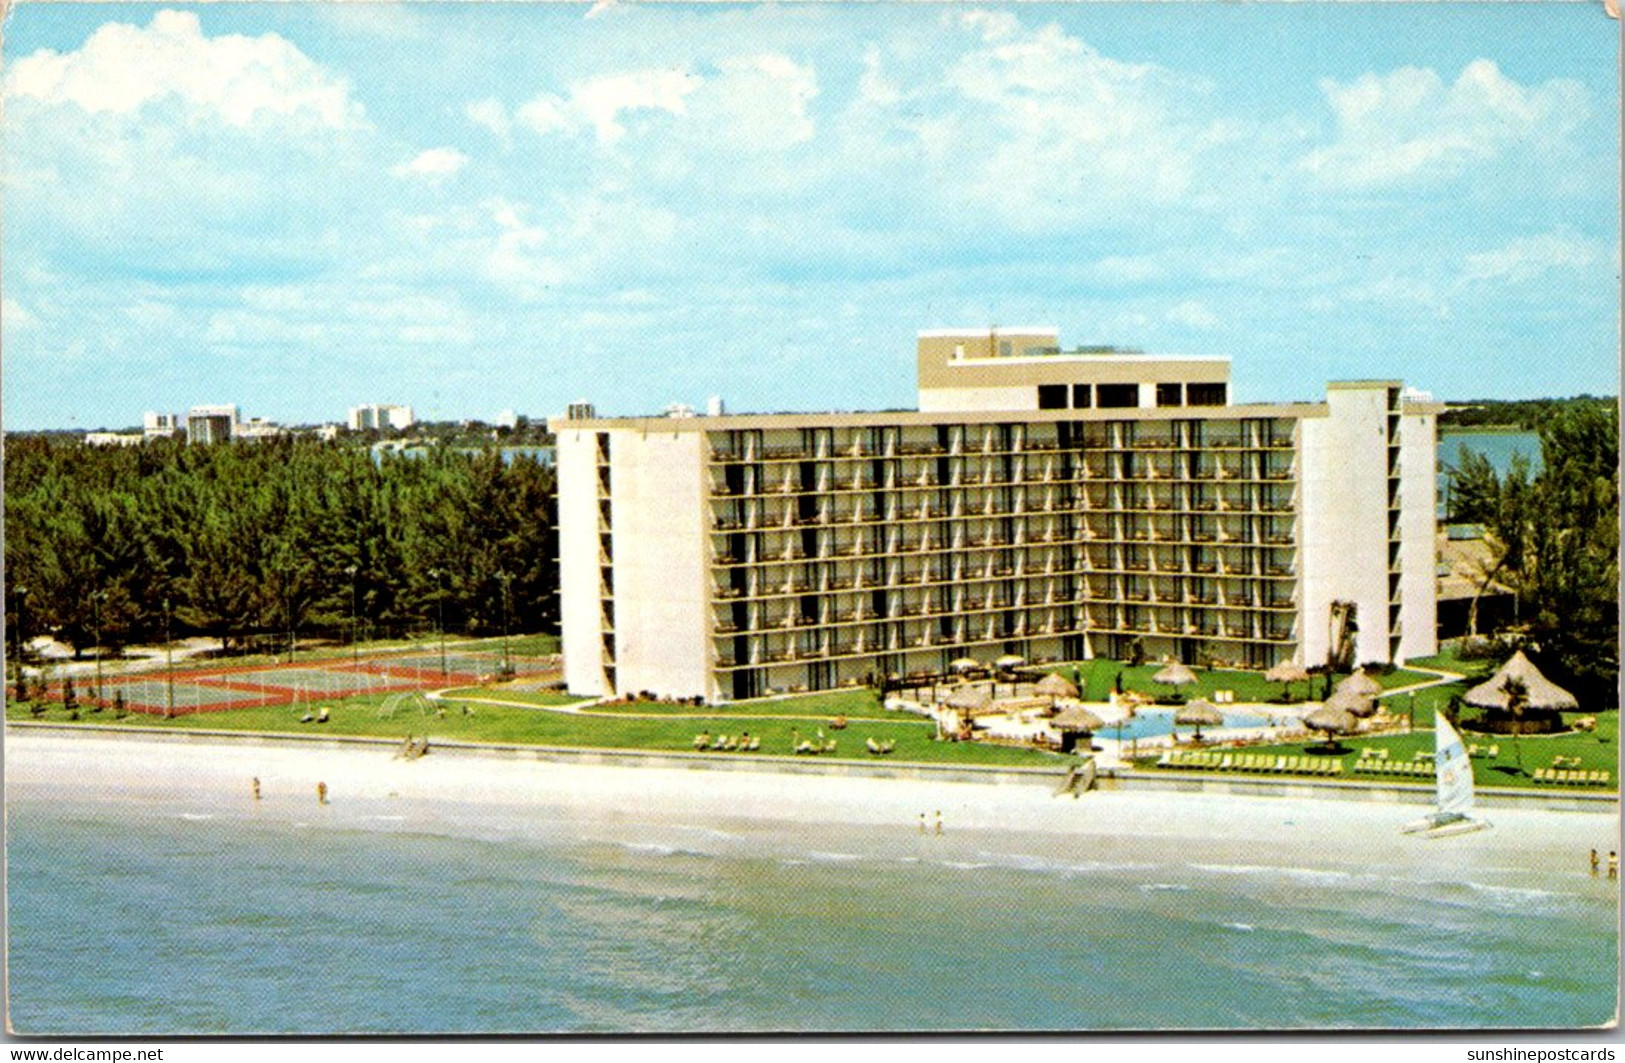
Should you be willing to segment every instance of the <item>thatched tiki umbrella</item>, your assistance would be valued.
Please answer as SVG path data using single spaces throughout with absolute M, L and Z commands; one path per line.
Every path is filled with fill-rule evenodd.
M 1574 696 L 1550 681 L 1519 650 L 1490 679 L 1468 691 L 1463 700 L 1468 704 L 1484 710 L 1487 714 L 1510 717 L 1509 731 L 1514 734 L 1535 728 L 1526 726 L 1526 715 L 1532 713 L 1542 718 L 1538 730 L 1551 730 L 1561 725 L 1560 711 L 1578 709 L 1578 701 Z
M 1295 661 L 1288 659 L 1278 664 L 1265 673 L 1264 677 L 1266 681 L 1284 684 L 1283 697 L 1290 698 L 1290 687 L 1292 683 L 1305 681 L 1310 678 L 1310 673 L 1302 666 Z
M 968 657 L 961 657 L 950 662 L 949 669 L 956 673 L 962 674 L 980 669 L 982 665 L 976 659 Z
M 1197 682 L 1197 677 L 1188 667 L 1179 663 L 1170 663 L 1153 675 L 1152 681 L 1158 684 L 1174 687 L 1183 686 Z
M 1174 716 L 1174 724 L 1179 725 L 1195 726 L 1194 740 L 1201 741 L 1201 726 L 1220 726 L 1223 722 L 1223 715 L 1214 705 L 1203 699 L 1196 699 L 1179 709 Z
M 1063 698 L 1074 699 L 1079 696 L 1079 690 L 1073 683 L 1057 673 L 1050 673 L 1040 679 L 1034 688 L 1034 693 L 1039 696 L 1048 697 L 1050 701 L 1050 711 L 1054 713 L 1057 700 Z
M 1079 706 L 1064 709 L 1054 717 L 1052 724 L 1061 733 L 1061 750 L 1068 753 L 1074 749 L 1079 735 L 1091 736 L 1105 725 L 1100 717 L 1086 708 Z M 1092 737 L 1088 744 L 1092 747 Z
M 1012 654 L 1006 654 L 996 659 L 995 664 L 996 668 L 1003 671 L 1008 671 L 1016 668 L 1026 663 L 1026 659 L 1020 655 Z
M 1356 718 L 1346 710 L 1329 703 L 1306 714 L 1303 718 L 1304 724 L 1310 728 L 1324 733 L 1328 744 L 1333 743 L 1333 736 L 1347 735 L 1354 732 L 1358 726 Z

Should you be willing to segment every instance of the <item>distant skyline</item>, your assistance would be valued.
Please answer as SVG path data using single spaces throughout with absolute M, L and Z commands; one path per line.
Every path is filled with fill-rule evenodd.
M 137 425 L 141 413 L 223 401 L 284 424 L 338 420 L 357 402 L 410 403 L 422 420 L 488 419 L 506 407 L 540 418 L 583 396 L 609 414 L 651 413 L 719 393 L 732 411 L 912 407 L 915 331 L 943 326 L 1058 325 L 1064 342 L 1231 356 L 1238 400 L 1318 399 L 1328 378 L 1395 377 L 1447 399 L 1618 393 L 1619 134 L 1617 26 L 1595 4 L 593 5 L 316 3 L 219 5 L 23 4 L 9 12 L 3 49 L 6 134 L 0 304 L 5 426 L 12 430 Z

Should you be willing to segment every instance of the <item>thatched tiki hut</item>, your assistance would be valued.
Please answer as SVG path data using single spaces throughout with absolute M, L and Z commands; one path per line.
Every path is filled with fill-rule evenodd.
M 1378 708 L 1375 698 L 1345 684 L 1339 686 L 1326 701 L 1324 707 L 1345 712 L 1357 719 L 1366 719 L 1376 715 Z
M 1064 709 L 1054 717 L 1052 724 L 1060 734 L 1061 752 L 1072 752 L 1076 748 L 1080 736 L 1091 736 L 1104 726 L 1102 719 L 1091 711 L 1080 706 Z M 1086 748 L 1092 748 L 1092 738 L 1086 737 L 1084 744 Z
M 1561 712 L 1579 709 L 1577 698 L 1546 678 L 1519 650 L 1489 679 L 1468 691 L 1463 701 L 1483 711 L 1474 728 L 1495 733 L 1526 734 L 1552 733 L 1563 729 Z
M 1203 699 L 1196 699 L 1181 708 L 1175 713 L 1174 720 L 1175 725 L 1195 726 L 1194 740 L 1201 741 L 1201 728 L 1204 726 L 1215 727 L 1223 724 L 1223 715 L 1214 705 Z

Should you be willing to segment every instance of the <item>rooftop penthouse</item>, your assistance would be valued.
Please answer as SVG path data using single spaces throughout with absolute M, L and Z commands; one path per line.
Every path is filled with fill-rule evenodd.
M 1230 405 L 1228 359 L 1160 357 L 1100 348 L 1061 353 L 1054 329 L 923 332 L 919 338 L 919 412 L 597 418 L 581 403 L 551 425 L 557 434 L 565 681 L 575 693 L 652 692 L 714 701 L 941 672 L 958 656 L 1016 654 L 1035 661 L 1129 656 L 1136 644 L 1149 656 L 1266 667 L 1282 659 L 1391 661 L 1434 652 L 1434 406 L 1409 400 L 1397 380 L 1330 384 L 1325 403 Z

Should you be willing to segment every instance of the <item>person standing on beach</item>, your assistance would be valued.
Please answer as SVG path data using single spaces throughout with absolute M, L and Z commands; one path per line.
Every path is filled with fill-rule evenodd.
M 1608 865 L 1607 876 L 1609 880 L 1617 880 L 1619 871 L 1619 863 L 1617 851 L 1610 851 L 1608 858 Z
M 1593 877 L 1598 876 L 1600 860 L 1598 852 L 1594 847 L 1590 852 L 1590 872 Z
M 919 815 L 918 827 L 920 835 L 924 835 L 927 833 L 926 820 L 926 814 L 922 811 Z
M 936 810 L 935 833 L 939 836 L 943 834 L 943 827 L 942 814 L 940 810 Z
M 316 786 L 319 804 L 324 805 L 328 805 L 328 788 L 325 781 L 319 781 Z
M 253 800 L 257 802 L 261 799 L 261 785 L 259 777 L 253 777 L 251 783 L 252 796 Z M 1593 866 L 1595 870 L 1595 852 L 1593 852 Z

